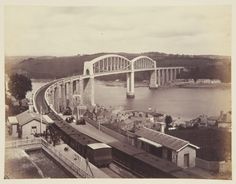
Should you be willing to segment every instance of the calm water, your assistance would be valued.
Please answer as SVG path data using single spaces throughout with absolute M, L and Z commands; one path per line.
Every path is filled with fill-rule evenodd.
M 103 83 L 98 81 L 97 80 L 95 90 L 95 102 L 99 104 L 109 105 L 116 106 L 121 106 L 127 109 L 132 109 L 143 110 L 147 111 L 149 107 L 156 109 L 161 112 L 177 117 L 181 117 L 185 119 L 194 118 L 201 114 L 206 114 L 210 116 L 219 114 L 221 110 L 225 111 L 229 111 L 231 108 L 231 98 L 230 100 L 231 93 L 230 89 L 202 89 L 198 88 L 193 89 L 187 88 L 162 88 L 155 90 L 151 90 L 147 87 L 141 87 L 135 88 L 135 99 L 126 99 L 126 87 L 111 86 L 107 86 Z
M 156 109 L 161 112 L 177 117 L 181 117 L 187 119 L 194 118 L 201 114 L 206 114 L 210 116 L 219 115 L 221 110 L 226 111 L 231 110 L 231 93 L 230 88 L 224 89 L 201 89 L 197 88 L 193 89 L 187 88 L 162 88 L 155 90 L 151 90 L 147 87 L 139 87 L 135 88 L 135 99 L 126 99 L 126 88 L 121 86 L 106 86 L 102 81 L 95 81 L 95 103 L 107 106 L 121 106 L 126 109 L 131 109 L 142 110 L 147 111 L 149 107 Z M 37 83 L 33 82 L 33 91 L 45 83 Z

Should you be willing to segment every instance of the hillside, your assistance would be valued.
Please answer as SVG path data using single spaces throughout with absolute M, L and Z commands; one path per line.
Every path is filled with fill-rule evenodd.
M 91 60 L 97 57 L 108 53 L 96 53 L 98 54 L 84 55 L 80 55 L 65 57 L 46 56 L 36 57 L 24 57 L 20 62 L 19 59 L 13 63 L 12 57 L 6 57 L 5 66 L 6 72 L 8 74 L 17 72 L 27 74 L 30 78 L 41 79 L 52 79 L 64 77 L 73 75 L 82 74 L 84 62 Z M 199 74 L 204 69 L 204 77 L 208 77 L 205 74 L 208 69 L 212 72 L 217 74 L 221 73 L 220 76 L 221 81 L 230 82 L 230 76 L 231 66 L 230 57 L 223 56 L 201 55 L 196 56 L 188 55 L 180 55 L 168 54 L 156 52 L 149 52 L 147 53 L 142 53 L 138 54 L 132 53 L 115 53 L 131 59 L 141 55 L 145 55 L 157 61 L 157 66 L 183 66 L 187 68 L 192 69 L 198 68 Z M 149 74 L 144 72 L 136 73 L 137 80 L 143 80 L 148 78 Z M 104 77 L 101 79 L 108 80 L 114 80 L 117 78 L 125 79 L 125 75 L 118 75 L 114 76 Z M 191 76 L 191 70 L 190 72 L 190 78 Z

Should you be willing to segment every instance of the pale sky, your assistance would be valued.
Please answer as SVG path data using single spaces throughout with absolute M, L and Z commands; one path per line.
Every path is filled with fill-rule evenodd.
M 130 52 L 135 53 L 153 51 L 169 53 L 188 54 L 206 54 L 231 55 L 231 6 L 218 6 L 141 6 L 91 6 L 69 7 L 29 6 L 7 6 L 5 9 L 5 54 L 9 56 L 12 55 L 50 55 L 61 56 L 102 52 Z

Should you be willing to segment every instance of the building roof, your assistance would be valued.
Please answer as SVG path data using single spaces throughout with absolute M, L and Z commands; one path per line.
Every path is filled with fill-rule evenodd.
M 155 142 L 142 137 L 139 137 L 141 138 L 137 138 L 140 140 L 147 143 L 152 145 L 156 147 L 162 147 L 162 145 Z
M 27 110 L 28 111 L 25 111 L 15 116 L 20 126 L 22 126 L 34 120 L 35 120 L 40 122 L 41 120 L 40 114 L 34 113 L 35 112 L 31 112 Z M 47 122 L 43 117 L 42 119 L 42 123 L 47 124 Z
M 93 144 L 88 144 L 89 147 L 93 149 L 98 149 L 107 148 L 111 148 L 111 147 L 104 143 L 91 143 Z
M 13 125 L 14 124 L 18 124 L 18 121 L 16 117 L 14 116 L 9 116 L 8 119 L 9 124 Z
M 196 148 L 194 149 L 199 149 L 199 147 L 190 143 L 190 142 L 173 136 L 157 131 L 145 127 L 135 132 L 135 134 L 141 137 L 145 138 L 161 145 L 165 147 L 169 148 L 178 152 L 179 151 L 183 149 L 184 147 L 189 146 Z
M 43 115 L 43 117 L 47 122 L 48 123 L 54 123 L 54 121 L 47 115 Z

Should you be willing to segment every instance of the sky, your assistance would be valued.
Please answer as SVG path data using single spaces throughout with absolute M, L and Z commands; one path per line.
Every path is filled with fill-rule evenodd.
M 199 6 L 97 6 L 60 7 L 50 6 L 8 6 L 5 7 L 5 23 L 4 27 L 5 35 L 5 54 L 8 56 L 23 56 L 27 55 L 36 56 L 50 55 L 57 56 L 67 56 L 81 54 L 88 54 L 100 52 L 127 52 L 136 53 L 153 51 L 177 54 L 204 54 L 231 55 L 231 7 L 221 5 Z

